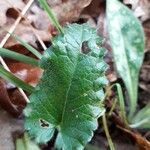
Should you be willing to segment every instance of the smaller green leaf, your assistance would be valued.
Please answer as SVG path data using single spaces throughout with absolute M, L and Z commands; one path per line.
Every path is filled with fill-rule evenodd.
M 129 118 L 132 118 L 136 109 L 137 101 L 137 95 L 138 81 L 139 71 L 143 61 L 144 49 L 144 36 L 142 27 L 139 21 L 138 20 L 129 9 L 120 2 L 117 0 L 107 0 L 107 16 L 108 30 L 112 48 L 113 50 L 113 55 L 116 66 L 116 68 L 119 74 L 123 80 L 125 84 L 128 91 L 129 97 L 129 101 L 130 111 Z
M 132 119 L 132 125 L 130 125 L 130 127 L 135 128 L 149 128 L 150 130 L 150 104 L 147 104 L 144 108 L 139 111 Z

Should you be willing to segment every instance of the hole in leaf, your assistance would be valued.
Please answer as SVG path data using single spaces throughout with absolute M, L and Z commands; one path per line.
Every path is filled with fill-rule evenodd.
M 91 52 L 91 50 L 88 46 L 87 41 L 86 41 L 82 43 L 82 45 L 81 49 L 82 53 L 87 54 L 90 52 Z
M 48 128 L 49 127 L 49 123 L 48 123 L 44 120 L 43 119 L 39 119 L 40 125 L 40 126 L 44 128 Z

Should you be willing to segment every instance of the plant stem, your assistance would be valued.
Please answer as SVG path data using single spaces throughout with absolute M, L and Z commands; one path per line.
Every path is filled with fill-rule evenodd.
M 121 84 L 116 83 L 112 85 L 111 85 L 105 93 L 104 100 L 105 100 L 111 89 L 116 86 L 117 90 L 118 97 L 119 103 L 121 114 L 121 118 L 122 118 L 124 122 L 127 127 L 129 126 L 128 123 L 126 116 L 125 106 L 124 101 L 122 89 L 120 85 Z
M 47 3 L 46 0 L 39 0 L 40 3 L 47 13 L 50 19 L 54 25 L 60 33 L 63 33 L 63 30 L 57 19 L 53 13 L 51 9 Z
M 110 135 L 109 132 L 106 119 L 105 112 L 104 115 L 102 117 L 103 124 L 105 132 L 109 145 L 109 146 L 111 150 L 115 150 L 115 148 Z
M 0 54 L 1 56 L 10 58 L 16 60 L 27 63 L 33 65 L 38 66 L 38 60 L 35 59 L 24 55 L 22 54 L 20 54 L 16 52 L 14 52 L 4 48 L 0 48 Z
M 34 91 L 34 87 L 31 86 L 18 78 L 8 71 L 6 70 L 0 65 L 0 77 L 1 77 L 10 82 L 16 85 L 16 86 L 20 87 L 30 93 Z
M 117 98 L 115 98 L 113 102 L 112 106 L 108 114 L 108 116 L 112 116 L 111 115 L 115 108 L 117 103 Z
M 133 117 L 134 117 L 134 113 L 136 112 L 137 105 L 137 87 L 138 87 L 137 82 L 135 86 L 135 84 L 133 85 L 127 86 L 129 87 L 126 86 L 128 93 L 130 102 L 129 105 L 130 107 L 128 116 L 128 120 L 131 121 L 132 121 Z M 134 92 L 133 91 L 134 88 L 136 88 L 136 90 L 135 89 L 136 92 Z

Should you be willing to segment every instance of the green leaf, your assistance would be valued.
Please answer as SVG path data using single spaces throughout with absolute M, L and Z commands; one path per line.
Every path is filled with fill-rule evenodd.
M 135 128 L 149 128 L 150 130 L 150 104 L 147 104 L 144 108 L 139 111 L 133 118 L 132 121 L 132 125 L 131 123 L 130 127 Z
M 41 61 L 41 66 L 44 70 L 43 75 L 39 83 L 36 88 L 35 92 L 30 96 L 30 102 L 27 106 L 24 112 L 26 117 L 25 123 L 25 127 L 29 132 L 31 136 L 35 138 L 38 143 L 44 143 L 51 139 L 55 131 L 59 131 L 58 132 L 56 140 L 56 145 L 57 149 L 70 150 L 83 149 L 87 142 L 90 141 L 93 135 L 93 130 L 97 129 L 97 118 L 102 115 L 105 110 L 103 106 L 103 101 L 102 100 L 104 96 L 103 87 L 106 82 L 105 75 L 105 71 L 107 67 L 106 63 L 103 60 L 103 58 L 105 51 L 101 46 L 102 40 L 96 33 L 96 30 L 90 27 L 86 24 L 81 25 L 75 24 L 68 25 L 63 29 L 64 34 L 60 34 L 53 39 L 52 45 L 45 53 Z
M 144 52 L 144 36 L 141 24 L 138 20 L 129 9 L 120 2 L 117 0 L 107 0 L 107 16 L 108 30 L 112 48 L 113 50 L 113 55 L 116 66 L 116 68 L 119 74 L 122 78 L 125 84 L 128 91 L 129 97 L 129 101 L 130 111 L 129 118 L 133 118 L 132 117 L 136 109 L 137 99 L 137 93 L 138 81 L 139 71 L 142 64 Z

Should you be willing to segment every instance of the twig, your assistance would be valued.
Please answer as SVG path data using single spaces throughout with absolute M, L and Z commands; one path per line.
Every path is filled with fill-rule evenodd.
M 10 34 L 9 33 L 13 33 L 19 23 L 22 18 L 22 16 L 24 16 L 34 1 L 35 0 L 29 0 L 29 1 L 22 11 L 21 13 L 12 26 L 9 31 L 2 40 L 0 44 L 0 48 L 2 48 L 5 44 L 9 38 L 10 36 Z M 0 61 L 3 66 L 6 70 L 10 72 L 10 70 L 5 62 L 1 56 L 0 57 Z M 21 88 L 18 88 L 18 89 L 26 101 L 27 102 L 29 102 L 29 100 L 25 93 L 24 92 Z
M 3 47 L 7 41 L 9 39 L 10 35 L 9 33 L 12 33 L 13 33 L 19 23 L 22 18 L 22 16 L 24 16 L 34 1 L 35 0 L 29 0 L 29 1 L 22 11 L 21 14 L 20 16 L 19 14 L 19 16 L 16 20 L 12 26 L 9 31 L 10 32 L 6 34 L 6 35 L 3 39 L 0 44 L 0 47 Z
M 126 133 L 130 135 L 130 137 L 132 137 L 137 145 L 138 145 L 139 149 L 140 150 L 150 150 L 150 142 L 145 138 L 141 136 L 142 135 L 137 132 L 135 132 L 130 129 L 125 128 L 120 126 L 117 126 L 117 127 Z
M 45 51 L 47 49 L 46 45 L 44 43 L 41 39 L 39 35 L 34 31 L 36 30 L 32 27 L 31 23 L 30 26 L 31 26 L 33 31 L 39 42 Z

